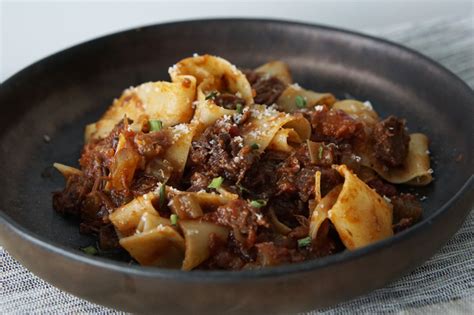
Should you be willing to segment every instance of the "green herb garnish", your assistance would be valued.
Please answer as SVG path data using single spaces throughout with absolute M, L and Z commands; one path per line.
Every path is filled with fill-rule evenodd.
M 153 131 L 158 131 L 162 130 L 163 127 L 162 122 L 161 120 L 150 120 L 149 123 L 150 127 L 150 131 L 155 132 Z
M 254 144 L 250 144 L 252 145 L 250 146 L 252 150 L 256 150 L 259 149 L 259 145 L 256 143 L 252 143 Z
M 323 147 L 321 144 L 319 147 L 318 156 L 319 160 L 321 160 L 323 156 Z
M 208 186 L 208 188 L 212 188 L 216 189 L 220 188 L 220 187 L 223 182 L 223 178 L 220 176 L 215 178 L 214 178 Z
M 252 200 L 250 203 L 251 206 L 255 208 L 259 208 L 264 207 L 267 203 L 267 201 L 262 199 L 257 199 L 259 200 Z
M 210 93 L 205 97 L 205 100 L 213 99 L 219 94 L 215 91 L 214 91 Z
M 243 105 L 241 104 L 237 104 L 236 106 L 236 110 L 238 114 L 242 114 L 243 112 Z
M 178 216 L 175 214 L 171 214 L 170 219 L 172 225 L 177 225 L 178 220 Z
M 162 184 L 159 189 L 159 204 L 160 210 L 163 209 L 165 202 L 165 186 L 166 185 Z
M 311 243 L 311 237 L 309 236 L 298 240 L 297 243 L 298 241 L 298 247 L 300 247 L 300 248 L 309 246 Z
M 98 251 L 94 246 L 88 246 L 80 249 L 86 254 L 89 255 L 95 255 L 99 252 Z
M 306 107 L 307 102 L 306 101 L 303 96 L 297 95 L 295 98 L 295 102 L 297 107 L 301 109 L 302 108 Z

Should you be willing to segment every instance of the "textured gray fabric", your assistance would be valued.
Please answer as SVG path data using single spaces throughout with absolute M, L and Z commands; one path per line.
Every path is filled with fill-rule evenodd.
M 434 257 L 408 275 L 386 286 L 367 295 L 338 305 L 332 308 L 308 313 L 339 314 L 369 313 L 432 314 L 460 313 L 474 314 L 474 215 L 472 211 L 461 229 Z M 470 86 L 474 88 L 474 37 L 473 16 L 466 18 L 421 22 L 384 30 L 367 30 L 368 33 L 390 39 L 415 49 L 436 60 L 451 70 L 467 82 Z M 9 314 L 56 314 L 61 313 L 122 314 L 88 302 L 61 291 L 33 275 L 12 258 L 4 249 L 0 246 L 0 313 Z

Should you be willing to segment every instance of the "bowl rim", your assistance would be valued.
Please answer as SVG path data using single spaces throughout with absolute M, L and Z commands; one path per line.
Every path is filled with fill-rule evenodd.
M 125 273 L 129 275 L 140 276 L 159 279 L 170 279 L 182 281 L 217 282 L 224 282 L 287 276 L 295 273 L 312 271 L 332 265 L 340 264 L 362 258 L 381 251 L 382 249 L 414 237 L 430 226 L 457 201 L 464 195 L 474 190 L 474 174 L 469 177 L 458 191 L 447 201 L 430 215 L 412 227 L 391 237 L 353 251 L 346 250 L 340 253 L 302 262 L 272 267 L 268 267 L 257 269 L 232 271 L 220 270 L 202 270 L 184 271 L 177 269 L 168 269 L 136 265 L 96 256 L 89 256 L 76 249 L 59 244 L 24 228 L 0 209 L 0 223 L 16 235 L 29 242 L 52 254 L 59 255 L 66 259 L 115 272 Z M 384 46 L 399 53 L 407 54 L 450 77 L 452 83 L 472 94 L 474 100 L 474 91 L 462 80 L 451 71 L 438 63 L 414 50 L 388 40 L 337 27 L 286 20 L 255 18 L 207 18 L 203 19 L 193 19 L 153 24 L 131 28 L 111 33 L 81 42 L 59 51 L 37 61 L 20 70 L 2 82 L 0 86 L 0 92 L 6 86 L 14 82 L 16 78 L 27 72 L 37 65 L 53 61 L 59 55 L 79 49 L 83 49 L 87 46 L 117 36 L 127 35 L 137 31 L 186 25 L 186 24 L 215 22 L 220 23 L 243 23 L 272 24 L 287 27 L 297 27 L 335 33 L 368 42 L 372 45 Z

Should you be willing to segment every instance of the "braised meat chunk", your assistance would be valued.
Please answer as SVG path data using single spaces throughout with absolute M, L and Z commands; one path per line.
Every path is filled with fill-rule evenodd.
M 270 105 L 274 104 L 287 86 L 284 82 L 273 76 L 264 75 L 253 71 L 245 71 L 245 74 L 249 82 L 254 90 L 256 94 L 253 101 L 257 104 L 261 104 Z
M 410 139 L 407 133 L 404 120 L 397 118 L 394 116 L 390 116 L 377 124 L 373 132 L 374 145 L 376 156 L 380 161 L 389 167 L 393 167 L 400 166 L 405 160 L 408 153 L 408 147 Z

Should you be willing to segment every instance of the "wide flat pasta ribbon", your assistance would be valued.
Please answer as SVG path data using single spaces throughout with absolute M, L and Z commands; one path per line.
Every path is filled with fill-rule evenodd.
M 130 88 L 124 91 L 120 98 L 115 100 L 112 105 L 102 117 L 95 123 L 86 126 L 85 135 L 85 141 L 86 143 L 93 139 L 101 139 L 108 135 L 115 125 L 126 117 L 134 122 L 131 128 L 141 129 L 140 123 L 145 119 L 154 120 L 161 120 L 164 127 L 172 126 L 177 124 L 190 122 L 193 112 L 192 104 L 196 95 L 196 79 L 192 76 L 175 76 L 172 83 L 162 81 L 145 83 L 136 87 Z
M 347 249 L 352 250 L 365 246 L 393 235 L 392 224 L 392 206 L 372 189 L 348 169 L 346 165 L 341 165 L 334 168 L 344 177 L 344 182 L 341 188 L 336 187 L 321 200 L 312 213 L 310 221 L 310 235 L 313 239 L 317 238 L 323 225 L 326 220 L 330 220 L 334 226 L 341 240 Z
M 255 105 L 251 107 L 251 116 L 248 122 L 245 123 L 242 129 L 242 136 L 246 145 L 258 144 L 258 149 L 263 152 L 270 144 L 279 131 L 283 128 L 292 129 L 299 136 L 299 140 L 304 141 L 308 139 L 311 133 L 311 127 L 308 121 L 300 114 L 294 115 L 277 111 L 276 109 L 262 105 Z

